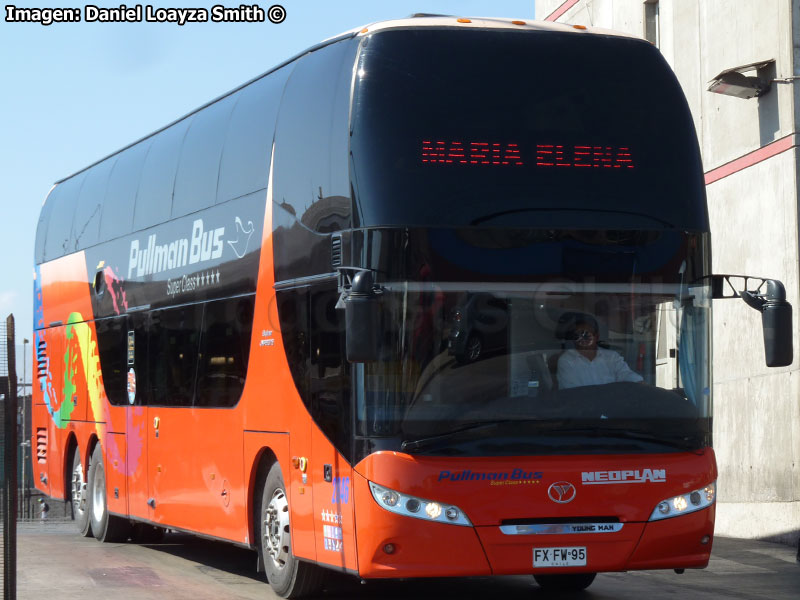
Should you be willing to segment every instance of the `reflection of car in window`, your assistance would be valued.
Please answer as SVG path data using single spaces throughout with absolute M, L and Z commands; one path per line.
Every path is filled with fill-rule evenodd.
M 469 293 L 464 300 L 450 311 L 448 343 L 449 352 L 461 363 L 473 362 L 491 353 L 508 348 L 508 321 L 509 301 L 489 293 Z

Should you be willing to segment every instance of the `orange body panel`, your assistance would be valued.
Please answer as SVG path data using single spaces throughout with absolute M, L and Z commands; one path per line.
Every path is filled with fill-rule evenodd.
M 313 434 L 313 460 L 310 471 L 314 489 L 314 515 L 316 522 L 316 552 L 317 560 L 341 570 L 357 571 L 354 499 L 352 489 L 352 469 L 345 459 L 335 450 L 327 438 L 315 426 Z M 331 465 L 330 481 L 326 481 L 324 474 L 325 465 Z
M 127 478 L 125 474 L 126 441 L 124 433 L 112 433 L 108 432 L 105 437 L 105 441 L 101 442 L 105 450 L 105 463 L 107 494 L 107 504 L 109 512 L 117 514 L 127 514 Z M 108 449 L 113 447 L 116 451 L 112 453 Z
M 487 559 L 491 574 L 533 573 L 533 547 L 586 546 L 588 559 L 586 568 L 535 569 L 539 572 L 588 571 L 615 571 L 640 568 L 687 568 L 707 565 L 711 546 L 700 539 L 713 535 L 714 507 L 665 521 L 647 522 L 656 505 L 664 499 L 701 487 L 715 480 L 717 473 L 712 449 L 700 453 L 645 455 L 449 458 L 416 456 L 393 452 L 377 452 L 356 465 L 358 525 L 359 570 L 362 577 L 386 576 L 387 568 L 409 576 L 424 576 L 427 572 L 418 565 L 404 562 L 409 555 L 417 562 L 441 566 L 443 556 L 458 550 L 458 565 L 472 565 Z M 367 480 L 413 496 L 459 507 L 471 521 L 475 528 L 446 525 L 390 513 L 377 505 L 368 489 Z M 540 534 L 508 535 L 502 532 L 499 525 L 510 522 L 559 522 L 610 519 L 617 519 L 623 528 L 617 532 L 547 535 Z M 645 468 L 667 473 L 663 481 L 657 475 L 651 480 L 599 484 L 591 482 L 589 474 L 600 472 L 644 472 Z M 567 481 L 577 489 L 574 500 L 563 505 L 552 501 L 547 492 L 551 484 Z M 390 557 L 380 550 L 390 541 L 401 549 Z M 431 571 L 428 576 L 450 573 L 450 567 Z M 479 573 L 471 567 L 450 574 Z M 465 531 L 476 534 L 474 545 L 469 543 Z M 402 549 L 413 543 L 413 551 L 407 556 Z
M 474 528 L 437 523 L 428 523 L 422 520 L 390 513 L 379 507 L 373 498 L 366 479 L 354 471 L 354 488 L 358 514 L 357 524 L 359 575 L 366 578 L 429 577 L 479 575 L 491 575 L 491 569 Z M 387 543 L 394 545 L 395 551 L 389 555 L 384 549 Z
M 642 536 L 641 540 L 626 566 L 629 570 L 683 568 L 705 568 L 709 562 L 712 546 L 716 504 L 707 509 L 675 518 L 648 523 Z

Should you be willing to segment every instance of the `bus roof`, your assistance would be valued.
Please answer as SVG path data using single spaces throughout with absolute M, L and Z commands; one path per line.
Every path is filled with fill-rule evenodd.
M 564 32 L 570 32 L 578 35 L 595 34 L 640 39 L 635 36 L 617 31 L 593 27 L 527 19 L 496 18 L 490 17 L 462 17 L 450 15 L 438 15 L 419 13 L 406 18 L 376 22 L 365 26 L 353 29 L 331 39 L 332 41 L 343 36 L 362 35 L 388 29 L 434 27 L 449 27 L 487 29 L 497 29 Z

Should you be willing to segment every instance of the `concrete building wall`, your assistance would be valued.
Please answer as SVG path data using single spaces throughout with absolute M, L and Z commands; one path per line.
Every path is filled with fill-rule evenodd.
M 744 100 L 707 92 L 708 83 L 723 70 L 760 61 L 775 61 L 762 75 L 779 79 L 793 76 L 800 57 L 800 0 L 659 0 L 659 47 L 680 81 L 693 115 L 703 156 L 712 235 L 714 273 L 738 273 L 782 279 L 794 309 L 795 362 L 790 368 L 770 369 L 765 366 L 759 315 L 740 301 L 715 301 L 713 349 L 715 421 L 714 438 L 719 467 L 717 532 L 724 535 L 767 538 L 795 544 L 800 534 L 800 382 L 798 354 L 800 315 L 798 264 L 798 186 L 796 118 L 800 111 L 796 84 L 774 84 L 769 92 L 758 99 Z M 619 30 L 644 37 L 644 0 L 536 0 L 536 18 Z

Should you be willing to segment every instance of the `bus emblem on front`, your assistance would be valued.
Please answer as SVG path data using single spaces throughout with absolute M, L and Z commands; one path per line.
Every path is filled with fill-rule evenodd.
M 548 489 L 548 495 L 555 503 L 564 504 L 571 502 L 576 496 L 576 489 L 574 485 L 568 482 L 560 481 L 550 485 Z

